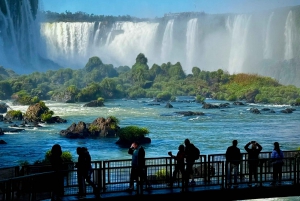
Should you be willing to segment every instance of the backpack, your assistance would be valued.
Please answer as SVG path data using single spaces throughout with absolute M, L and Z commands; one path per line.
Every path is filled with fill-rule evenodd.
M 194 147 L 193 150 L 193 154 L 194 160 L 198 160 L 200 157 L 200 151 L 196 146 L 192 146 Z

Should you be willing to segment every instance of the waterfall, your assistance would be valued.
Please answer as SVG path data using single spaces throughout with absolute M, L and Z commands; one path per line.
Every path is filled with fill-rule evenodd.
M 198 26 L 197 22 L 198 22 L 197 18 L 195 18 L 189 20 L 187 25 L 186 38 L 186 56 L 187 64 L 186 68 L 192 69 L 193 65 L 195 65 L 195 60 L 194 62 L 195 56 L 195 47 L 197 43 L 197 39 L 196 36 L 198 32 Z
M 120 22 L 118 27 L 118 31 L 114 35 L 113 39 L 106 48 L 103 49 L 108 56 L 109 54 L 109 61 L 117 64 L 118 65 L 126 65 L 130 66 L 134 64 L 136 58 L 139 53 L 143 53 L 147 57 L 149 61 L 155 62 L 156 61 L 155 57 L 156 53 L 154 47 L 154 43 L 158 26 L 158 23 L 140 22 L 136 23 L 132 22 Z
M 42 34 L 45 40 L 47 48 L 47 54 L 48 58 L 57 62 L 64 66 L 71 64 L 76 65 L 74 64 L 81 63 L 83 58 L 86 62 L 88 59 L 90 51 L 92 47 L 94 36 L 94 23 L 82 22 L 83 23 L 77 22 L 73 23 L 67 22 L 60 22 L 56 23 L 43 23 L 41 26 Z
M 294 26 L 293 17 L 292 11 L 291 10 L 288 14 L 286 21 L 284 34 L 285 38 L 285 47 L 284 58 L 285 60 L 289 60 L 293 58 L 294 57 L 293 52 L 293 39 L 294 29 L 293 31 Z
M 34 19 L 32 12 L 34 12 L 30 5 L 30 1 L 24 1 L 4 0 L 4 2 L 6 13 L 2 13 L 0 8 L 0 38 L 1 44 L 0 49 L 1 55 L 0 57 L 2 62 L 0 65 L 13 68 L 17 73 L 26 72 L 31 68 L 36 68 L 39 64 L 39 59 L 44 53 L 40 43 L 39 29 L 38 16 Z
M 173 46 L 173 29 L 174 19 L 170 19 L 167 24 L 163 35 L 161 51 L 161 58 L 164 63 L 168 63 L 166 62 L 171 61 L 172 50 Z
M 239 15 L 235 16 L 233 21 L 231 33 L 231 43 L 229 61 L 228 69 L 229 73 L 237 73 L 242 72 L 243 67 L 247 54 L 247 38 L 249 23 L 251 19 L 251 15 Z
M 101 41 L 100 34 L 101 22 L 99 22 L 97 29 L 94 36 L 93 43 L 94 44 L 99 44 L 100 39 Z
M 274 17 L 274 12 L 272 12 L 268 19 L 267 27 L 266 30 L 266 34 L 264 48 L 264 53 L 263 58 L 266 59 L 271 59 L 272 57 L 272 47 L 271 40 L 270 38 L 272 34 L 271 30 L 271 26 L 273 15 Z

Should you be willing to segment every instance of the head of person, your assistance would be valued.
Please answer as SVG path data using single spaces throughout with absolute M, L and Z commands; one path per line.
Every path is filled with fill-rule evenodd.
M 280 149 L 279 144 L 278 142 L 274 142 L 274 148 L 275 150 L 279 150 Z
M 134 141 L 132 144 L 132 146 L 134 149 L 138 148 L 139 144 L 140 145 L 138 141 Z
M 77 147 L 76 151 L 78 155 L 80 155 L 82 151 L 82 147 Z
M 187 146 L 191 144 L 189 139 L 185 139 L 184 144 Z
M 257 147 L 256 143 L 254 142 L 252 142 L 252 149 L 256 149 Z
M 53 156 L 61 156 L 62 154 L 62 150 L 60 145 L 58 144 L 56 144 L 52 146 L 51 153 Z
M 232 143 L 233 146 L 237 146 L 238 142 L 237 140 L 233 140 Z
M 184 145 L 180 144 L 182 145 L 179 145 L 178 150 L 181 152 L 185 151 L 184 150 Z

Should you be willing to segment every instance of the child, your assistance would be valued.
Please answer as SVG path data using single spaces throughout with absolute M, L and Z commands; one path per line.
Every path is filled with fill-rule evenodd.
M 180 171 L 182 176 L 183 177 L 185 173 L 184 174 L 185 170 L 185 165 L 184 160 L 185 158 L 184 145 L 179 145 L 178 150 L 179 150 L 176 156 L 172 155 L 172 152 L 168 152 L 168 155 L 175 159 L 176 161 L 175 169 L 174 169 L 173 173 L 169 186 L 173 187 L 173 183 L 176 178 L 178 172 Z

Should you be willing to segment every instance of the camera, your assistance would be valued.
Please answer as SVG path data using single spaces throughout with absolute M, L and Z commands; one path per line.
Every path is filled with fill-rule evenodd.
M 251 141 L 252 144 L 256 143 L 256 141 Z

